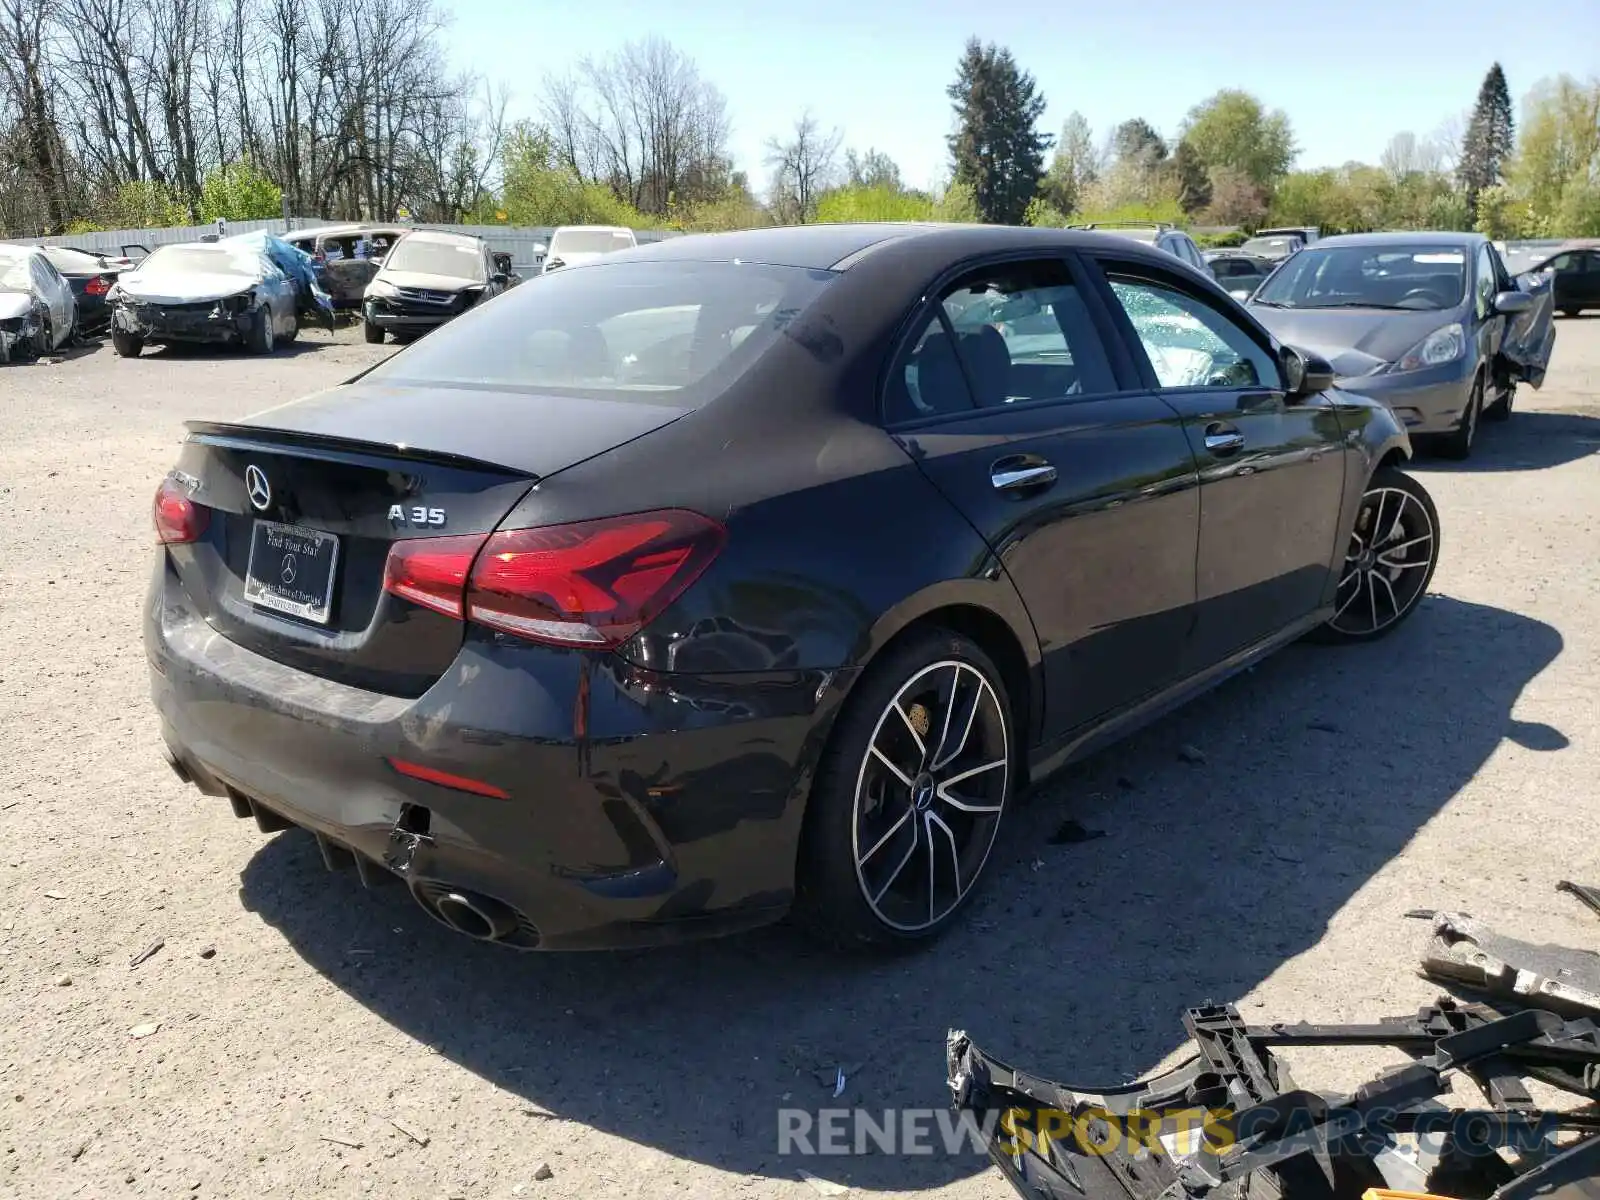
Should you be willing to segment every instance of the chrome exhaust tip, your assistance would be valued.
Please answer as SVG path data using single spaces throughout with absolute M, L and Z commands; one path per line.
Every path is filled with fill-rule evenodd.
M 518 930 L 518 915 L 512 908 L 491 898 L 460 890 L 450 890 L 433 898 L 435 914 L 453 929 L 477 940 L 500 941 Z

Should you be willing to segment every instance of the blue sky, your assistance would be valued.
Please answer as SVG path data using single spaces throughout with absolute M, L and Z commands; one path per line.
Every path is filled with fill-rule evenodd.
M 946 170 L 950 107 L 944 94 L 967 36 L 1008 45 L 1048 99 L 1045 125 L 1055 132 L 1074 108 L 1084 113 L 1100 139 L 1116 122 L 1140 115 L 1170 135 L 1193 104 L 1222 87 L 1244 87 L 1289 115 L 1300 146 L 1299 167 L 1337 165 L 1352 158 L 1375 162 L 1392 133 L 1408 129 L 1422 136 L 1471 106 L 1486 68 L 1499 59 L 1516 103 L 1539 78 L 1564 71 L 1582 77 L 1600 75 L 1600 0 L 1300 0 L 1267 4 L 1233 0 L 1110 0 L 1024 0 L 1000 5 L 951 0 L 806 0 L 798 4 L 737 4 L 727 0 L 509 4 L 487 0 L 442 0 L 455 17 L 449 37 L 453 61 L 512 88 L 512 115 L 533 116 L 540 75 L 654 32 L 688 53 L 730 102 L 733 156 L 759 189 L 766 184 L 761 148 L 767 137 L 784 132 L 808 105 L 823 123 L 843 129 L 845 146 L 882 148 L 899 163 L 908 184 L 927 186 Z

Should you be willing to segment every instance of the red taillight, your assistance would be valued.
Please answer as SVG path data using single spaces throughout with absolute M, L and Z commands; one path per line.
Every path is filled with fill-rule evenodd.
M 465 585 L 474 559 L 486 540 L 486 534 L 429 538 L 416 538 L 393 543 L 385 565 L 383 590 L 459 620 L 464 614 Z
M 163 480 L 155 496 L 153 508 L 153 520 L 158 539 L 163 544 L 177 544 L 190 543 L 199 539 L 206 529 L 209 521 L 209 509 L 195 503 L 181 486 L 170 477 Z
M 95 296 L 102 296 L 109 292 L 113 281 L 111 276 L 98 276 L 89 280 L 84 289 L 86 295 Z
M 468 620 L 531 640 L 567 646 L 613 647 L 625 642 L 683 592 L 712 562 L 726 538 L 722 525 L 684 509 L 658 511 L 541 528 L 504 531 L 492 535 L 410 539 L 393 544 L 386 564 L 384 589 L 443 614 Z
M 387 761 L 398 772 L 406 776 L 450 788 L 496 799 L 509 799 L 509 793 L 500 788 L 482 781 L 391 757 Z

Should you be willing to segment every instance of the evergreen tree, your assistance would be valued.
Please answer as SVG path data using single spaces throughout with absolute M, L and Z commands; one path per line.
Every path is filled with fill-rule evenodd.
M 1491 66 L 1484 79 L 1463 140 L 1457 180 L 1466 194 L 1470 210 L 1475 211 L 1478 193 L 1501 183 L 1514 148 L 1514 127 L 1509 89 L 1501 65 L 1497 62 Z
M 955 82 L 946 90 L 957 115 L 957 130 L 948 140 L 954 163 L 954 182 L 970 187 L 982 220 L 989 223 L 1020 224 L 1043 174 L 1045 152 L 1054 143 L 1051 135 L 1038 132 L 1037 123 L 1046 106 L 1031 74 L 1021 71 L 1009 50 L 971 38 L 966 45 Z
M 1179 203 L 1184 212 L 1191 215 L 1205 208 L 1211 203 L 1213 189 L 1204 164 L 1191 142 L 1186 139 L 1180 141 L 1171 161 L 1171 167 L 1177 186 Z
M 1119 161 L 1131 163 L 1142 169 L 1150 169 L 1164 162 L 1168 156 L 1168 147 L 1157 131 L 1144 118 L 1132 118 L 1117 126 L 1112 135 L 1113 152 Z

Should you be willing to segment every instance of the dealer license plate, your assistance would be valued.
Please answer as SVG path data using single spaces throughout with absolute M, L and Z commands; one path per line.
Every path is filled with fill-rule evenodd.
M 245 599 L 254 605 L 321 624 L 327 624 L 331 614 L 331 600 L 336 574 L 339 544 L 336 535 L 297 526 L 257 521 L 254 526 L 245 582 Z

